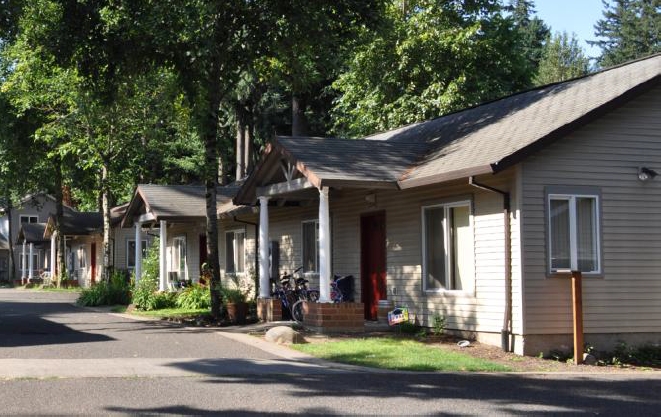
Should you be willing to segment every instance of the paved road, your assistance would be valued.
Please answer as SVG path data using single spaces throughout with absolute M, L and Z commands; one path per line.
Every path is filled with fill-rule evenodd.
M 409 414 L 464 415 L 489 414 L 556 414 L 661 415 L 661 378 L 658 374 L 570 375 L 547 374 L 533 375 L 375 372 L 313 360 L 243 334 L 222 333 L 205 329 L 188 329 L 161 322 L 137 321 L 125 317 L 73 306 L 71 294 L 0 290 L 0 414 L 241 414 Z

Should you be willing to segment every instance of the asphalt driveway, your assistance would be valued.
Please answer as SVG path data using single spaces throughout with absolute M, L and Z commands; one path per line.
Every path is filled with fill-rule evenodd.
M 0 414 L 60 414 L 64 415 L 137 414 L 289 415 L 293 414 L 446 415 L 557 415 L 658 415 L 661 408 L 661 377 L 656 373 L 600 374 L 542 374 L 419 373 L 376 371 L 318 361 L 245 334 L 221 332 L 217 329 L 186 328 L 166 322 L 137 320 L 105 311 L 77 307 L 73 303 L 77 295 L 0 289 L 0 409 Z

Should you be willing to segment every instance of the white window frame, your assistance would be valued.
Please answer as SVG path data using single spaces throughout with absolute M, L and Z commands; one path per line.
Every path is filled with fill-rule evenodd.
M 227 230 L 225 233 L 225 263 L 226 273 L 237 274 L 245 274 L 246 248 L 246 229 L 234 229 L 232 230 Z M 228 252 L 229 248 L 227 244 L 227 238 L 229 235 L 233 235 L 232 242 L 233 246 L 232 247 L 233 262 L 235 271 L 229 271 L 227 262 L 229 254 Z M 239 266 L 239 255 L 236 249 L 236 237 L 237 233 L 243 235 L 243 263 Z
M 31 224 L 38 223 L 39 221 L 38 216 L 36 215 L 19 215 L 19 223 L 21 224 L 26 223 Z M 26 219 L 28 220 L 23 220 Z
M 422 228 L 421 232 L 422 244 L 422 288 L 424 293 L 448 293 L 475 294 L 475 287 L 476 283 L 475 274 L 475 245 L 473 205 L 471 199 L 463 199 L 427 205 L 421 207 L 421 222 Z M 472 246 L 470 269 L 469 274 L 471 275 L 472 287 L 469 289 L 461 289 L 447 288 L 449 278 L 454 265 L 450 255 L 451 235 L 448 226 L 448 220 L 450 209 L 457 207 L 467 207 L 469 214 L 469 235 L 471 236 Z M 428 232 L 427 228 L 426 211 L 432 209 L 439 209 L 441 207 L 444 211 L 443 226 L 445 259 L 444 283 L 438 288 L 428 288 L 427 269 L 428 269 L 427 248 L 428 244 L 427 240 Z
M 172 242 L 170 269 L 170 272 L 177 272 L 179 280 L 188 280 L 187 254 L 186 237 L 187 236 L 183 235 L 173 237 Z M 180 253 L 177 253 L 177 242 L 182 242 L 183 252 L 183 274 L 181 268 L 181 258 Z M 180 261 L 176 263 L 175 261 Z
M 592 271 L 580 271 L 584 274 L 589 275 L 598 275 L 602 274 L 601 233 L 600 194 L 596 192 L 594 193 L 548 193 L 546 199 L 546 214 L 545 218 L 547 234 L 547 271 L 549 275 L 568 272 L 578 270 L 578 250 L 577 219 L 576 198 L 590 198 L 595 200 L 594 213 L 594 227 L 593 232 L 595 243 L 597 269 Z M 570 266 L 569 271 L 563 268 L 552 268 L 552 261 L 553 256 L 552 251 L 551 206 L 551 200 L 564 200 L 569 202 L 569 214 Z
M 301 222 L 301 265 L 303 265 L 302 273 L 314 274 L 318 274 L 320 265 L 319 264 L 319 219 L 309 219 Z M 312 270 L 308 270 L 305 265 L 305 238 L 305 224 L 309 224 L 314 223 L 315 236 L 315 240 L 316 244 L 314 245 L 315 249 L 314 257 L 315 263 L 315 268 Z
M 135 238 L 131 238 L 126 240 L 126 265 L 128 270 L 135 270 L 135 258 L 134 260 L 134 264 L 132 265 L 129 264 L 129 260 L 131 256 L 135 257 L 135 244 L 132 251 L 130 245 L 131 242 L 135 242 Z M 141 239 L 142 246 L 141 251 L 143 260 L 145 259 L 146 253 L 148 247 L 148 243 L 147 239 Z

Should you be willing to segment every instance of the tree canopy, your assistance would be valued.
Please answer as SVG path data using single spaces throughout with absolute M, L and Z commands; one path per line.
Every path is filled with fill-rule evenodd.
M 615 65 L 661 51 L 661 0 L 612 0 L 612 2 L 602 0 L 603 6 L 603 17 L 595 25 L 595 36 L 602 39 L 588 42 L 601 48 L 601 55 L 598 59 L 598 63 L 603 67 Z

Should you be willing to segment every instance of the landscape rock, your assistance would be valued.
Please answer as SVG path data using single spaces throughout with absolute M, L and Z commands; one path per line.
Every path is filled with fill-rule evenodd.
M 290 327 L 284 326 L 278 326 L 268 330 L 265 335 L 265 340 L 271 342 L 279 344 L 300 344 L 306 342 L 303 336 L 298 332 L 294 330 Z
M 583 355 L 583 364 L 588 365 L 595 365 L 597 364 L 597 360 L 595 356 L 591 354 L 585 353 Z

